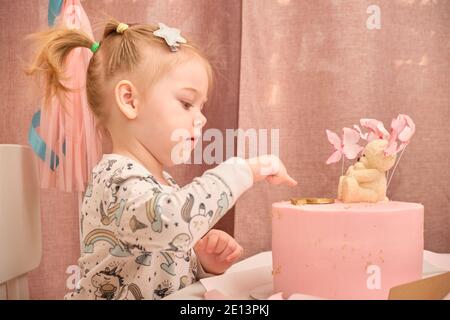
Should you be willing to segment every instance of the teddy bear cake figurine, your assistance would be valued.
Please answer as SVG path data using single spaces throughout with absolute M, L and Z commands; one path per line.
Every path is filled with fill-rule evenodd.
M 357 125 L 353 125 L 355 129 L 343 128 L 343 136 L 341 140 L 336 133 L 326 130 L 328 139 L 335 149 L 335 151 L 327 161 L 327 164 L 337 162 L 345 157 L 349 159 L 353 159 L 357 158 L 357 162 L 349 167 L 344 175 L 343 173 L 339 180 L 337 199 L 345 203 L 390 201 L 386 195 L 387 188 L 404 151 L 415 131 L 415 124 L 409 116 L 401 114 L 396 118 L 392 120 L 390 133 L 386 130 L 382 122 L 374 119 L 361 119 L 360 122 L 362 127 L 369 131 L 364 134 Z M 357 143 L 361 139 L 367 142 L 364 148 Z M 391 168 L 394 168 L 388 178 L 387 174 Z M 397 162 L 397 154 L 401 152 Z
M 344 202 L 369 202 L 388 201 L 386 194 L 387 183 L 386 172 L 394 166 L 396 158 L 396 154 L 390 155 L 385 155 L 384 150 L 388 143 L 386 140 L 376 139 L 367 144 L 363 151 L 362 155 L 355 164 L 349 167 L 345 175 L 340 177 L 338 189 L 338 199 Z

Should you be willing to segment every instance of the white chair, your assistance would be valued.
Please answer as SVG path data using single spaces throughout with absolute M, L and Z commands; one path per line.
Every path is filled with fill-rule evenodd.
M 42 254 L 41 236 L 40 191 L 38 175 L 37 158 L 30 147 L 21 145 L 0 144 L 0 300 L 28 299 L 29 295 L 27 273 L 37 267 L 40 263 Z

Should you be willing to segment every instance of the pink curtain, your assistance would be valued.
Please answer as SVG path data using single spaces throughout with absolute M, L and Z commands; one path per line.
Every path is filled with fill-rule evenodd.
M 95 39 L 100 39 L 103 29 L 96 27 L 106 13 L 126 22 L 162 22 L 177 27 L 207 50 L 220 70 L 215 91 L 206 108 L 208 128 L 279 129 L 280 156 L 299 183 L 297 188 L 275 187 L 262 182 L 250 190 L 240 199 L 233 213 L 228 214 L 218 226 L 235 235 L 244 247 L 247 256 L 271 248 L 270 204 L 275 201 L 286 200 L 293 196 L 335 196 L 340 165 L 326 166 L 325 162 L 331 151 L 325 136 L 325 129 L 337 130 L 357 122 L 361 117 L 377 118 L 387 123 L 400 112 L 410 115 L 416 121 L 417 131 L 400 164 L 389 190 L 389 197 L 396 200 L 419 202 L 425 204 L 425 249 L 440 252 L 450 252 L 449 148 L 450 92 L 449 88 L 450 60 L 450 2 L 441 0 L 351 1 L 328 0 L 310 1 L 269 0 L 249 1 L 222 1 L 194 0 L 150 1 L 88 0 L 81 2 L 93 26 Z M 0 143 L 27 144 L 27 135 L 32 115 L 40 104 L 33 84 L 21 71 L 25 65 L 27 48 L 22 39 L 27 34 L 47 27 L 47 1 L 18 0 L 0 6 L 0 24 L 8 27 L 1 30 L 0 70 L 2 70 L 1 91 L 4 101 L 0 106 Z M 30 281 L 31 299 L 61 299 L 73 284 L 73 271 L 79 256 L 78 195 L 42 189 L 41 202 L 43 242 L 43 257 L 40 267 L 32 272 Z M 181 185 L 210 167 L 205 165 L 179 166 L 170 171 Z M 110 144 L 105 140 L 104 151 L 109 152 Z

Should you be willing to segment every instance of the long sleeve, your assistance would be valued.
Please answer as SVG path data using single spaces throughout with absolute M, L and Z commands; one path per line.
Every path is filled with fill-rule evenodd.
M 198 281 L 198 280 L 214 276 L 217 276 L 217 274 L 214 274 L 206 272 L 200 262 L 201 261 L 198 261 L 197 268 L 196 280 Z
M 206 171 L 201 177 L 197 177 L 190 183 L 178 190 L 165 191 L 160 189 L 155 181 L 149 178 L 143 178 L 136 174 L 116 175 L 115 184 L 110 190 L 111 208 L 123 208 L 123 212 L 117 220 L 118 226 L 119 239 L 124 250 L 130 252 L 134 249 L 149 251 L 185 251 L 193 247 L 197 241 L 207 233 L 220 218 L 234 205 L 237 200 L 253 183 L 253 178 L 251 170 L 244 160 L 239 158 L 231 158 L 214 168 Z

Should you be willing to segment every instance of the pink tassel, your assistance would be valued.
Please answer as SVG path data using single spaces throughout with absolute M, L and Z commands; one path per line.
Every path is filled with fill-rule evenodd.
M 92 54 L 88 48 L 76 48 L 70 52 L 67 58 L 66 70 L 67 80 L 63 82 L 68 88 L 80 89 L 74 92 L 69 92 L 66 96 L 65 104 L 67 113 L 63 108 L 59 100 L 55 97 L 52 102 L 51 108 L 41 110 L 41 116 L 40 135 L 47 145 L 45 162 L 40 162 L 41 188 L 55 188 L 67 192 L 77 192 L 84 191 L 90 178 L 90 173 L 101 157 L 101 134 L 95 130 L 95 119 L 88 105 L 85 86 L 87 68 Z M 81 5 L 79 0 L 66 0 L 64 4 L 57 25 L 69 28 L 79 28 L 93 38 L 92 30 L 88 18 Z M 58 165 L 53 171 L 50 166 L 51 158 L 51 151 L 55 152 L 58 157 Z

